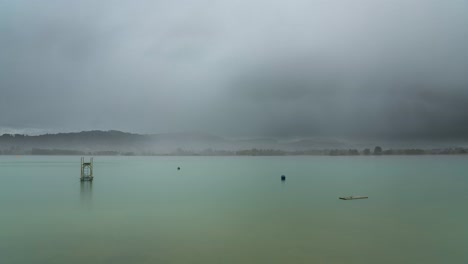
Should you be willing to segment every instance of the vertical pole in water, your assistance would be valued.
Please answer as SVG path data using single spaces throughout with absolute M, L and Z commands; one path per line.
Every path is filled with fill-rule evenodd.
M 93 179 L 93 159 L 91 156 L 90 163 L 90 178 Z
M 81 157 L 80 164 L 80 180 L 83 180 L 84 175 L 83 166 L 83 157 Z

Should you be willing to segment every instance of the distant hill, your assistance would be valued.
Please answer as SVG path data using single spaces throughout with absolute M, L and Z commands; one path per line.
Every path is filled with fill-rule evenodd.
M 452 154 L 468 154 L 468 148 L 463 146 L 459 147 L 431 148 L 422 149 L 407 145 L 406 147 L 384 149 L 377 147 L 380 153 L 371 152 L 369 144 L 352 144 L 343 140 L 320 138 L 307 138 L 291 140 L 280 140 L 273 138 L 229 139 L 204 133 L 174 133 L 143 135 L 112 130 L 108 131 L 100 131 L 96 130 L 71 133 L 48 134 L 33 136 L 14 134 L 3 134 L 0 138 L 0 154 L 7 155 L 106 155 L 231 155 L 265 156 L 272 155 L 329 155 L 333 156 L 354 155 L 395 155 Z
M 92 131 L 86 131 L 70 133 L 47 134 L 34 136 L 15 134 L 5 134 L 0 137 L 0 150 L 7 151 L 19 150 L 30 151 L 34 148 L 36 152 L 42 153 L 46 150 L 57 150 L 65 151 L 69 150 L 85 152 L 93 152 L 100 151 L 104 153 L 109 152 L 128 152 L 161 154 L 179 152 L 182 150 L 199 152 L 201 151 L 222 150 L 232 151 L 255 148 L 262 149 L 295 150 L 300 150 L 317 148 L 336 147 L 345 147 L 345 143 L 327 140 L 312 140 L 302 139 L 285 142 L 279 141 L 273 138 L 258 138 L 237 140 L 229 139 L 213 135 L 200 133 L 172 133 L 144 135 L 113 130 L 105 131 L 94 130 Z
M 72 133 L 68 133 L 48 134 L 35 136 L 21 135 L 17 134 L 13 135 L 7 134 L 0 136 L 0 149 L 8 149 L 12 148 L 29 149 L 37 148 L 46 149 L 70 149 L 82 151 L 111 151 L 164 152 L 172 151 L 181 148 L 208 148 L 212 146 L 224 145 L 225 140 L 219 137 L 209 135 L 192 133 L 157 134 L 153 135 L 143 135 L 123 132 L 114 130 L 108 131 L 99 131 L 87 131 Z
M 34 136 L 21 135 L 17 134 L 13 135 L 5 134 L 0 137 L 0 148 L 5 149 L 13 147 L 25 149 L 40 148 L 48 148 L 85 150 L 99 150 L 103 149 L 110 150 L 119 150 L 128 147 L 137 147 L 145 144 L 146 137 L 142 135 L 128 133 L 117 131 L 82 131 L 84 132 L 49 134 Z

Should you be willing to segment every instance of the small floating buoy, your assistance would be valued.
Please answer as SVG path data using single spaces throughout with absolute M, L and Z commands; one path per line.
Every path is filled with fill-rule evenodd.
M 180 167 L 177 167 L 177 170 L 180 170 Z
M 286 176 L 284 175 L 281 176 L 281 181 L 285 181 L 286 180 Z

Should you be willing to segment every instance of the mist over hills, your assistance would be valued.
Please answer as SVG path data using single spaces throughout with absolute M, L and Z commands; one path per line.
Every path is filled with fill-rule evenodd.
M 112 154 L 119 153 L 150 154 L 185 154 L 189 153 L 206 154 L 221 154 L 225 151 L 240 151 L 256 149 L 261 150 L 295 151 L 326 150 L 348 150 L 353 149 L 361 151 L 367 148 L 371 148 L 383 142 L 357 142 L 328 138 L 312 138 L 280 139 L 268 137 L 264 138 L 231 139 L 204 133 L 175 133 L 153 134 L 141 134 L 131 133 L 114 130 L 106 131 L 95 130 L 91 131 L 37 135 L 3 134 L 0 138 L 0 154 L 76 154 L 89 153 Z M 466 147 L 466 144 L 456 144 L 440 143 L 436 145 L 423 142 L 406 142 L 392 143 L 388 143 L 382 145 L 388 148 L 410 148 L 421 147 L 426 149 L 438 147 Z
M 30 150 L 35 148 L 46 149 L 64 149 L 84 151 L 86 152 L 93 151 L 144 152 L 149 152 L 158 154 L 171 153 L 182 149 L 192 151 L 215 150 L 223 150 L 232 151 L 255 148 L 264 149 L 295 150 L 302 150 L 314 148 L 344 148 L 350 146 L 347 143 L 335 140 L 280 140 L 273 138 L 229 139 L 213 135 L 201 133 L 174 133 L 154 134 L 144 135 L 113 130 L 107 131 L 94 130 L 92 131 L 86 131 L 70 133 L 64 133 L 37 135 L 33 136 L 17 134 L 3 134 L 0 138 L 0 149 L 4 150 L 14 148 L 25 150 Z

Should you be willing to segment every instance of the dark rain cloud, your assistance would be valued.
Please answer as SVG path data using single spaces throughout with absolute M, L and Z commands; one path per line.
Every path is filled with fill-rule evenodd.
M 182 131 L 197 131 L 229 136 L 324 137 L 446 140 L 468 138 L 468 22 L 468 4 L 464 1 L 383 0 L 333 1 L 267 1 L 263 0 L 247 1 L 59 1 L 47 0 L 38 2 L 20 1 L 0 1 L 0 127 L 5 131 L 66 131 L 96 129 L 117 129 L 134 132 L 151 133 Z

